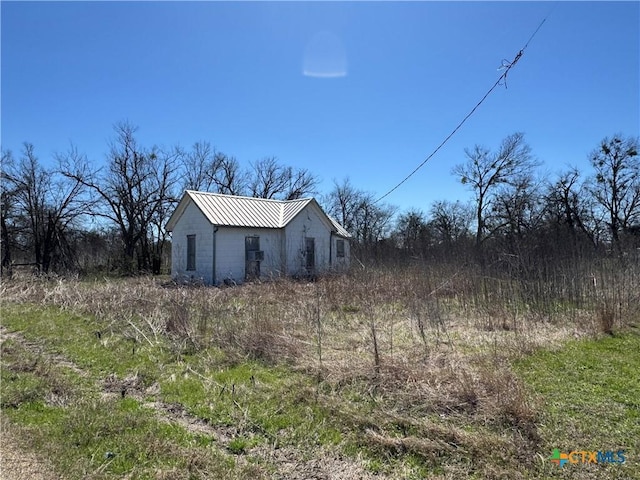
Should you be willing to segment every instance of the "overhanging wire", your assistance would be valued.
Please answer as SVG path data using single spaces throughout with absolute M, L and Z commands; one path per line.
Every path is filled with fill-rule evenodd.
M 502 67 L 504 71 L 493 85 L 473 108 L 453 130 L 433 151 L 431 154 L 410 173 L 386 193 L 374 201 L 374 205 L 392 193 L 402 185 L 410 178 L 432 158 L 465 123 L 474 113 L 491 93 L 494 89 L 500 85 L 506 85 L 506 77 L 510 70 L 515 66 L 522 56 L 524 52 L 547 19 L 551 13 L 551 10 L 540 23 L 536 29 L 529 38 L 525 44 L 519 51 L 511 62 L 503 61 Z

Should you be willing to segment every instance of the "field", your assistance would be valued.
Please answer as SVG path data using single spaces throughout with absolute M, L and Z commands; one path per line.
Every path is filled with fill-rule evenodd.
M 187 287 L 152 278 L 73 280 L 65 279 L 16 279 L 2 283 L 2 427 L 27 451 L 40 456 L 61 479 L 199 479 L 220 478 L 353 479 L 384 478 L 397 479 L 640 478 L 640 272 L 635 268 L 599 270 L 594 275 L 527 282 L 492 277 L 475 271 L 420 267 L 366 269 L 313 282 L 282 280 L 230 288 Z M 614 452 L 607 462 L 581 461 L 559 466 L 549 459 L 557 448 L 561 452 Z

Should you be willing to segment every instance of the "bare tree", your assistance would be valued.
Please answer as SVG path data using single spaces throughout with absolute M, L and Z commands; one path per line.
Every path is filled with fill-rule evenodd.
M 111 142 L 107 170 L 89 171 L 85 165 L 68 165 L 65 171 L 65 175 L 76 180 L 89 188 L 99 199 L 98 208 L 93 209 L 93 214 L 112 221 L 119 229 L 124 255 L 122 266 L 126 272 L 132 272 L 138 252 L 137 265 L 139 270 L 149 269 L 149 233 L 154 227 L 163 230 L 168 206 L 175 202 L 176 166 L 177 152 L 165 153 L 158 150 L 147 151 L 139 146 L 134 135 L 137 128 L 126 122 L 122 122 L 113 126 L 117 137 Z
M 590 160 L 596 172 L 590 190 L 597 203 L 605 210 L 608 220 L 608 225 L 613 243 L 619 247 L 621 233 L 630 229 L 640 223 L 640 168 L 639 141 L 638 137 L 625 137 L 619 133 L 610 138 L 603 139 L 598 148 L 591 153 Z
M 10 172 L 14 169 L 14 161 L 11 151 L 7 150 L 3 150 L 0 165 L 0 254 L 1 258 L 0 269 L 0 275 L 12 276 L 12 232 L 10 232 L 10 227 L 15 214 L 15 203 L 16 187 Z
M 12 194 L 12 200 L 16 211 L 16 221 L 21 224 L 24 242 L 23 249 L 30 251 L 38 272 L 47 273 L 54 267 L 69 266 L 74 260 L 67 237 L 70 230 L 79 217 L 87 213 L 88 201 L 85 195 L 86 188 L 79 181 L 62 176 L 55 170 L 47 170 L 40 164 L 32 144 L 25 142 L 21 158 L 15 166 L 10 166 L 4 173 L 5 181 Z M 71 146 L 68 152 L 56 157 L 82 158 L 75 147 Z M 3 236 L 9 245 L 9 232 L 5 221 Z
M 322 199 L 326 212 L 333 217 L 352 234 L 358 243 L 366 245 L 372 245 L 388 235 L 392 226 L 391 221 L 396 210 L 393 206 L 386 204 L 377 204 L 373 194 L 359 190 L 353 187 L 347 178 L 342 183 L 334 182 L 334 189 Z
M 151 165 L 152 174 L 150 178 L 151 188 L 155 188 L 154 204 L 149 204 L 147 220 L 147 235 L 143 236 L 141 240 L 142 247 L 139 255 L 143 258 L 142 263 L 143 269 L 148 269 L 150 265 L 153 274 L 160 274 L 161 262 L 168 233 L 165 226 L 179 200 L 176 188 L 178 181 L 177 174 L 182 153 L 179 149 L 175 148 L 167 151 L 156 149 L 151 154 L 155 159 Z M 141 225 L 145 223 L 145 218 L 141 218 Z
M 216 152 L 211 146 L 209 142 L 195 142 L 190 151 L 184 151 L 180 148 L 176 146 L 177 157 L 181 165 L 183 181 L 181 186 L 183 190 L 210 191 L 213 184 L 214 172 L 216 168 L 215 163 Z
M 292 200 L 304 197 L 306 195 L 314 193 L 318 183 L 318 179 L 305 169 L 297 169 L 279 164 L 275 157 L 267 157 L 251 164 L 250 180 L 248 185 L 251 196 L 260 198 Z
M 521 246 L 526 238 L 540 227 L 544 216 L 544 212 L 541 199 L 540 184 L 530 175 L 525 175 L 500 187 L 494 199 L 492 210 L 492 217 L 494 224 L 491 228 L 492 233 L 499 232 L 507 244 L 510 253 L 516 253 L 517 248 Z
M 293 169 L 289 166 L 287 169 L 287 175 L 288 179 L 285 191 L 283 195 L 283 199 L 288 200 L 295 200 L 316 193 L 318 182 L 318 178 L 311 174 L 309 170 L 305 169 Z
M 428 234 L 427 221 L 422 211 L 411 209 L 399 215 L 396 221 L 395 232 L 398 247 L 404 250 L 410 255 L 417 255 L 422 253 L 428 245 Z
M 46 217 L 46 193 L 51 190 L 50 175 L 42 167 L 35 153 L 34 145 L 24 142 L 21 156 L 13 171 L 9 173 L 14 185 L 16 206 L 20 213 L 19 220 L 22 224 L 23 229 L 26 233 L 23 248 L 30 251 L 33 259 L 39 271 L 42 271 L 44 239 L 46 235 L 45 228 L 47 224 Z
M 245 193 L 248 181 L 248 173 L 242 169 L 239 163 L 236 159 L 214 149 L 209 142 L 196 142 L 188 152 L 181 152 L 180 158 L 180 164 L 183 174 L 182 190 L 189 190 L 206 191 L 231 195 L 241 195 Z
M 546 184 L 546 192 L 543 196 L 545 222 L 551 227 L 559 231 L 560 239 L 565 231 L 569 237 L 569 247 L 575 249 L 580 236 L 586 237 L 593 246 L 597 245 L 597 239 L 598 230 L 591 214 L 591 200 L 583 182 L 580 182 L 580 172 L 574 167 L 567 171 L 559 174 L 558 179 L 553 183 Z
M 488 218 L 498 190 L 501 185 L 510 185 L 529 175 L 537 164 L 532 157 L 530 147 L 526 144 L 523 133 L 514 133 L 503 140 L 498 151 L 492 154 L 489 149 L 476 145 L 473 150 L 466 149 L 467 162 L 454 166 L 452 173 L 459 178 L 462 183 L 469 186 L 475 195 L 475 206 L 476 228 L 475 242 L 478 253 L 480 253 L 482 244 L 488 234 Z
M 182 149 L 176 149 L 179 153 L 178 157 L 182 173 L 182 190 L 193 190 L 209 192 L 217 185 L 216 176 L 219 170 L 223 155 L 219 153 L 213 148 L 209 142 L 195 142 L 189 151 L 182 151 Z
M 211 181 L 215 188 L 216 193 L 231 195 L 244 195 L 248 181 L 248 174 L 241 167 L 238 161 L 235 157 L 230 157 L 222 153 L 217 152 L 214 157 L 213 166 L 211 172 Z
M 365 245 L 372 245 L 388 236 L 392 226 L 391 221 L 396 211 L 396 207 L 388 204 L 377 204 L 375 201 L 375 195 L 371 193 L 364 193 L 356 211 L 356 231 L 355 229 L 356 238 Z
M 249 184 L 249 189 L 251 196 L 261 198 L 271 199 L 284 192 L 287 182 L 287 175 L 286 168 L 278 164 L 276 157 L 266 157 L 251 164 L 252 172 L 252 177 Z
M 431 219 L 428 225 L 437 233 L 437 240 L 447 246 L 451 246 L 469 235 L 471 223 L 473 218 L 473 212 L 469 206 L 458 201 L 441 200 L 433 203 L 429 211 Z
M 348 232 L 355 232 L 357 210 L 357 206 L 360 200 L 362 193 L 353 186 L 347 177 L 340 183 L 334 180 L 334 185 L 332 190 L 324 196 L 322 200 L 325 211 L 339 222 Z

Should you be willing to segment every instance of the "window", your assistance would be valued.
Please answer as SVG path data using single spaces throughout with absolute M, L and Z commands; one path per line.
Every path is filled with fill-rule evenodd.
M 336 257 L 339 258 L 343 258 L 345 255 L 344 240 L 340 239 L 336 239 Z
M 196 235 L 187 235 L 187 266 L 186 271 L 192 271 L 196 270 Z

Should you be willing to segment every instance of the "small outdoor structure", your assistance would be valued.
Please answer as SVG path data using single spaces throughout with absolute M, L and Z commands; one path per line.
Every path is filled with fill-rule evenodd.
M 309 198 L 284 201 L 218 194 L 187 190 L 167 223 L 167 230 L 171 232 L 172 244 L 172 264 L 171 271 L 173 279 L 200 281 L 206 284 L 215 285 L 225 282 L 240 283 L 248 279 L 271 278 L 278 276 L 310 276 L 334 270 L 342 270 L 348 267 L 350 258 L 349 233 L 325 213 L 314 198 Z

